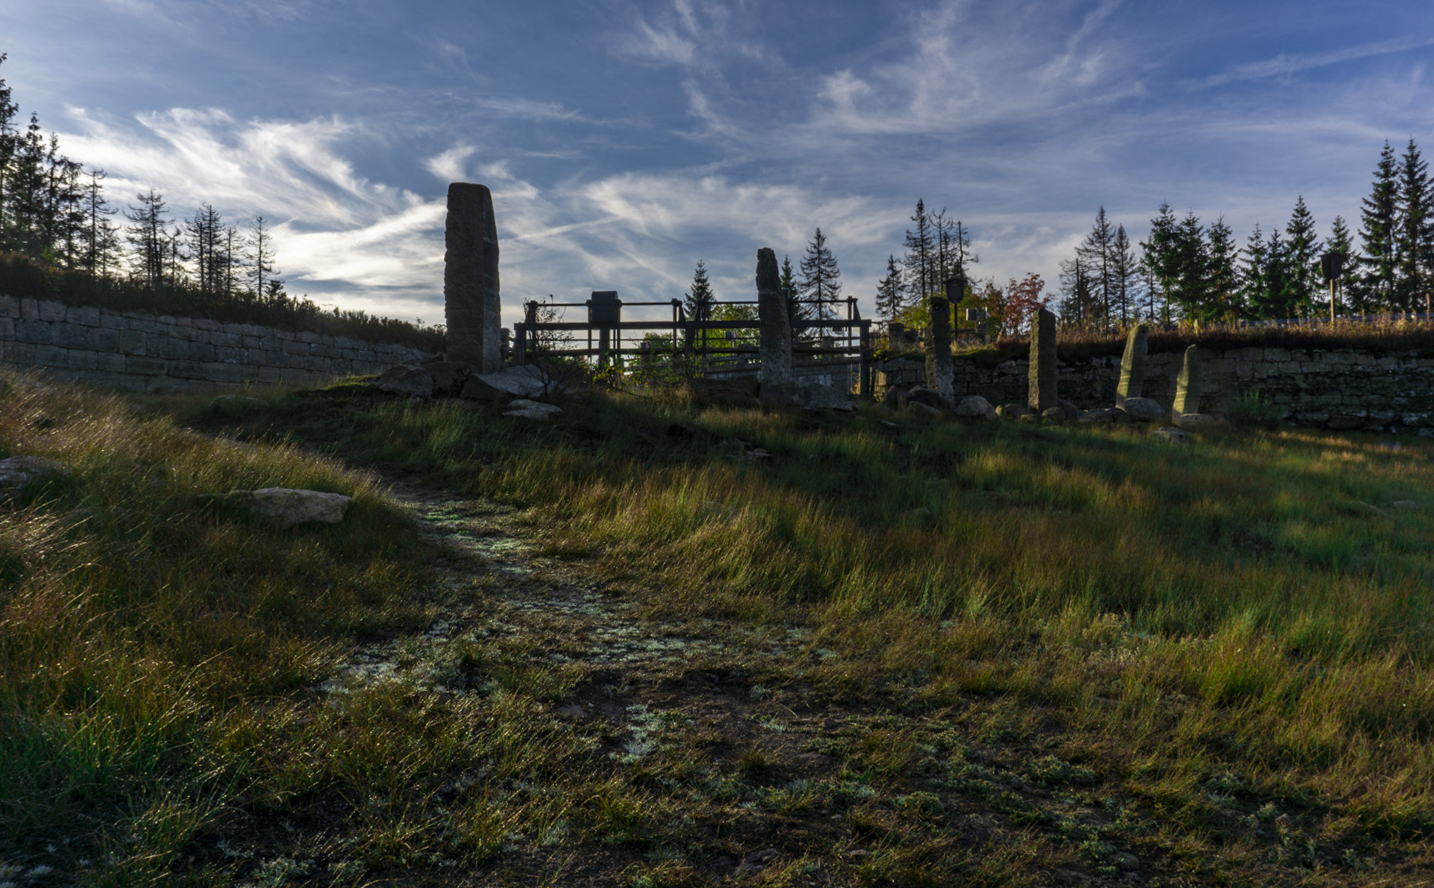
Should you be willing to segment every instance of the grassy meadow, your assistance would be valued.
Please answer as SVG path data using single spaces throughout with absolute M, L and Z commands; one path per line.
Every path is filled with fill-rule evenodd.
M 1434 879 L 1434 446 L 1410 440 L 1255 428 L 1164 444 L 1137 427 L 938 422 L 868 406 L 846 417 L 709 402 L 682 394 L 582 393 L 547 424 L 503 417 L 497 405 L 386 399 L 360 383 L 268 394 L 265 407 L 178 398 L 140 404 L 14 376 L 0 400 L 0 455 L 50 455 L 74 469 L 0 507 L 0 835 L 0 882 L 40 863 L 80 883 L 360 884 L 434 880 L 503 884 L 707 885 L 731 881 L 744 852 L 773 845 L 782 860 L 739 877 L 763 885 L 1046 884 L 1415 885 Z M 723 633 L 652 683 L 583 664 L 562 628 L 499 632 L 509 585 L 545 595 L 576 586 L 609 589 L 630 620 L 683 638 Z M 519 580 L 461 560 L 422 534 L 374 472 L 494 505 L 492 521 L 533 544 L 535 573 Z M 279 532 L 207 505 L 204 494 L 272 484 L 354 494 L 343 525 Z M 320 693 L 359 647 L 395 644 L 401 680 Z M 697 677 L 738 685 L 747 716 L 739 735 L 697 709 Z M 589 694 L 621 701 L 627 714 L 575 722 L 554 715 Z M 423 629 L 460 607 L 474 630 L 422 647 Z M 283 854 L 245 851 L 235 836 L 257 836 Z

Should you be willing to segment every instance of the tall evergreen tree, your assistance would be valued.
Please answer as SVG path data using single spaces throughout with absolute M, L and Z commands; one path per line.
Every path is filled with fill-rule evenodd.
M 265 282 L 281 273 L 272 265 L 275 258 L 271 234 L 263 216 L 259 214 L 254 220 L 249 229 L 248 245 L 249 251 L 247 257 L 248 261 L 247 276 L 252 283 L 252 288 L 255 298 L 264 299 L 267 294 Z
M 1235 243 L 1232 229 L 1221 215 L 1208 231 L 1208 258 L 1206 284 L 1207 290 L 1207 300 L 1204 312 L 1205 318 L 1213 320 L 1229 320 L 1238 317 L 1240 313 L 1237 263 L 1239 250 Z
M 1351 232 L 1342 216 L 1337 215 L 1332 223 L 1330 237 L 1326 244 L 1326 250 L 1331 253 L 1336 253 L 1343 257 L 1341 272 L 1335 281 L 1337 297 L 1343 303 L 1346 312 L 1352 309 L 1345 298 L 1344 284 L 1351 272 L 1355 257 Z
M 918 199 L 915 212 L 910 218 L 915 225 L 915 230 L 907 229 L 905 237 L 904 276 L 909 303 L 924 304 L 927 295 L 932 292 L 935 275 L 936 246 L 931 218 L 924 207 L 924 200 Z
M 692 320 L 709 320 L 715 298 L 708 277 L 704 261 L 699 259 L 696 266 L 691 287 L 684 295 L 684 304 L 688 318 Z
M 1378 308 L 1393 307 L 1397 274 L 1396 234 L 1398 191 L 1395 154 L 1387 140 L 1375 171 L 1371 195 L 1362 201 L 1362 217 L 1360 233 L 1362 243 L 1360 271 L 1351 282 L 1352 295 L 1357 303 Z
M 1172 294 L 1178 277 L 1179 267 L 1176 248 L 1178 223 L 1168 203 L 1162 203 L 1157 215 L 1151 222 L 1151 231 L 1148 240 L 1141 242 L 1142 252 L 1142 262 L 1150 277 L 1150 315 L 1153 320 L 1156 314 L 1155 296 L 1157 288 L 1164 304 L 1160 312 L 1162 322 L 1169 323 Z
M 138 194 L 139 206 L 130 206 L 125 214 L 131 225 L 126 236 L 134 250 L 135 276 L 141 283 L 153 289 L 163 285 L 165 274 L 167 220 L 163 197 L 151 188 L 147 194 Z
M 1189 211 L 1173 232 L 1172 256 L 1173 264 L 1173 284 L 1170 298 L 1185 320 L 1208 320 L 1209 284 L 1208 280 L 1209 260 L 1204 227 L 1193 211 Z
M 840 273 L 836 259 L 827 245 L 825 237 L 818 226 L 800 263 L 801 279 L 799 287 L 804 298 L 814 303 L 818 318 L 826 318 L 835 311 L 828 306 L 840 298 Z
M 1113 274 L 1115 230 L 1102 206 L 1099 210 L 1091 231 L 1077 250 L 1088 273 L 1091 296 L 1089 311 L 1085 322 L 1092 325 L 1103 325 L 1109 322 L 1114 302 L 1113 293 L 1115 283 Z
M 1289 291 L 1293 313 L 1301 317 L 1308 317 L 1314 313 L 1318 290 L 1318 258 L 1320 254 L 1320 245 L 1313 216 L 1300 195 L 1286 228 L 1287 244 L 1286 253 Z
M 1423 161 L 1415 141 L 1411 138 L 1399 166 L 1396 199 L 1397 216 L 1394 234 L 1394 250 L 1397 268 L 1395 288 L 1395 304 L 1402 310 L 1430 310 L 1430 277 L 1434 266 L 1434 197 L 1431 193 L 1427 162 Z
M 19 135 L 13 126 L 20 109 L 13 101 L 13 92 L 4 79 L 0 77 L 0 249 L 11 248 L 10 221 L 13 210 L 12 182 L 11 173 L 12 163 L 19 146 Z M 8 57 L 0 52 L 0 65 Z
M 89 274 L 99 277 L 106 277 L 108 269 L 113 263 L 112 252 L 116 244 L 115 229 L 108 219 L 118 211 L 110 206 L 103 195 L 102 182 L 106 176 L 103 170 L 90 170 L 89 183 L 84 186 L 85 198 L 85 225 L 83 239 L 81 265 Z
M 1269 250 L 1260 226 L 1257 222 L 1242 252 L 1243 257 L 1240 264 L 1239 279 L 1239 300 L 1244 316 L 1252 318 L 1264 317 L 1263 312 L 1268 302 L 1267 293 L 1267 276 L 1269 257 Z
M 1112 247 L 1110 271 L 1111 275 L 1112 296 L 1116 307 L 1112 309 L 1112 321 L 1118 309 L 1121 326 L 1128 326 L 1135 316 L 1142 280 L 1139 269 L 1139 261 L 1123 225 L 1118 225 Z
M 1062 262 L 1060 279 L 1061 289 L 1060 319 L 1063 324 L 1075 326 L 1090 326 L 1099 323 L 1098 297 L 1096 293 L 1097 275 L 1082 252 L 1078 251 L 1073 258 Z
M 894 320 L 904 306 L 904 296 L 902 282 L 902 270 L 898 265 L 893 254 L 889 254 L 887 270 L 885 275 L 878 284 L 876 299 L 876 309 L 878 316 L 884 316 L 890 321 Z

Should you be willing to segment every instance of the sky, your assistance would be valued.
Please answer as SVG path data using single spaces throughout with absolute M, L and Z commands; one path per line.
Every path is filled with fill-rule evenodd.
M 447 183 L 482 182 L 494 192 L 505 323 L 517 321 L 528 298 L 580 303 L 592 289 L 616 289 L 626 302 L 680 298 L 703 259 L 719 299 L 753 299 L 756 250 L 766 245 L 797 262 L 819 226 L 841 267 L 843 288 L 869 318 L 889 253 L 899 256 L 917 198 L 965 223 L 980 261 L 971 274 L 1000 282 L 1036 271 L 1054 291 L 1060 265 L 1089 230 L 1099 207 L 1138 241 L 1162 202 L 1211 222 L 1223 215 L 1242 243 L 1255 224 L 1282 228 L 1302 195 L 1326 236 L 1336 214 L 1356 225 L 1384 141 L 1434 150 L 1434 19 L 1427 0 L 1179 2 L 1171 0 L 937 0 L 906 2 L 681 0 L 520 3 L 489 0 L 8 0 L 0 4 L 0 75 L 70 157 L 107 173 L 107 196 L 121 207 L 152 186 L 183 217 L 207 201 L 236 224 L 261 214 L 274 228 L 277 263 L 290 292 L 343 308 L 442 324 L 443 232 Z

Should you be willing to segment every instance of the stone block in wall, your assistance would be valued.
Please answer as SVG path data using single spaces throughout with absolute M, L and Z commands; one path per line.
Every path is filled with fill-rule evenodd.
M 16 339 L 16 323 L 13 318 L 5 316 L 0 316 L 0 341 L 6 341 Z
M 66 318 L 67 307 L 63 304 L 46 300 L 37 300 L 38 314 L 38 320 L 54 323 L 63 322 Z
M 324 373 L 328 372 L 328 364 L 326 359 L 315 355 L 310 355 L 306 356 L 300 356 L 300 367 L 305 370 L 317 373 Z
M 176 360 L 169 362 L 168 376 L 183 379 L 201 379 L 205 377 L 204 363 L 192 360 Z
M 97 369 L 97 361 L 98 353 L 90 350 L 80 349 L 69 349 L 68 354 L 68 367 L 73 370 L 91 371 Z
M 89 348 L 98 352 L 115 353 L 119 352 L 119 331 L 100 327 L 89 328 Z
M 120 374 L 124 372 L 126 368 L 125 356 L 111 352 L 97 352 L 95 371 Z
M 131 355 L 126 355 L 125 360 L 125 369 L 127 373 L 145 376 L 162 376 L 166 374 L 168 362 L 162 358 Z
M 256 381 L 262 384 L 278 384 L 281 380 L 281 369 L 271 366 L 261 366 L 254 368 L 251 372 L 251 378 Z
M 176 317 L 167 315 L 162 315 L 155 318 L 155 323 L 164 328 L 172 328 L 180 325 L 179 321 Z M 190 326 L 190 319 L 185 319 L 186 323 L 182 326 Z
M 262 337 L 255 335 L 246 334 L 241 337 L 241 346 L 246 349 L 258 349 L 262 347 L 264 341 Z
M 214 349 L 214 360 L 222 362 L 233 363 L 243 363 L 245 358 L 246 353 L 244 349 L 235 347 L 236 348 L 216 347 Z
M 258 349 L 245 349 L 241 361 L 247 365 L 256 367 L 267 365 L 270 363 L 268 354 Z
M 150 346 L 150 352 L 165 359 L 182 360 L 188 357 L 189 343 L 176 337 L 161 335 L 151 339 Z
M 312 374 L 303 370 L 290 368 L 285 368 L 280 370 L 280 382 L 291 385 L 304 385 L 310 381 Z
M 319 334 L 309 331 L 300 331 L 296 337 L 299 340 L 311 344 L 319 341 Z
M 53 328 L 51 324 L 35 319 L 22 319 L 17 322 L 15 335 L 16 341 L 41 345 L 50 345 L 53 340 Z
M 100 311 L 97 307 L 89 306 L 67 306 L 65 319 L 66 323 L 90 327 L 97 327 L 100 323 Z
M 23 296 L 20 300 L 20 318 L 27 320 L 40 320 L 39 300 Z
M 203 362 L 213 361 L 216 359 L 215 350 L 213 346 L 203 342 L 190 342 L 185 352 L 185 358 L 190 361 Z
M 242 343 L 242 338 L 239 334 L 225 331 L 219 331 L 208 334 L 208 341 L 211 345 L 230 348 L 239 347 Z
M 0 295 L 0 318 L 4 318 L 13 319 L 21 317 L 20 304 L 20 300 L 7 295 Z
M 242 365 L 217 362 L 209 362 L 202 365 L 204 379 L 213 382 L 240 383 L 245 381 L 249 377 L 248 368 Z
M 68 349 L 51 345 L 37 345 L 33 363 L 39 366 L 61 368 L 68 366 L 69 358 L 69 353 Z
M 100 319 L 100 327 L 105 329 L 118 330 L 124 330 L 129 328 L 129 321 L 121 315 L 111 311 L 102 311 Z
M 123 353 L 143 356 L 148 354 L 147 348 L 148 342 L 147 334 L 136 330 L 117 330 L 118 350 Z
M 66 348 L 89 348 L 91 344 L 91 333 L 93 328 L 66 323 L 60 323 L 52 325 L 52 343 Z
M 195 325 L 195 319 L 184 317 L 174 319 L 174 325 L 183 328 L 193 328 Z
M 5 360 L 9 363 L 26 366 L 32 366 L 35 362 L 35 352 L 38 346 L 32 343 L 14 341 L 7 344 Z
M 289 340 L 284 342 L 281 347 L 284 352 L 291 355 L 307 355 L 309 352 L 309 344 L 305 342 Z

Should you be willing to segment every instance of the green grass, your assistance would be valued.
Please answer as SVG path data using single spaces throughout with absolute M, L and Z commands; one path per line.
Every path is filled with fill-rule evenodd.
M 71 868 L 83 880 L 132 884 L 177 875 L 202 883 L 308 867 L 304 880 L 461 871 L 522 884 L 585 878 L 596 884 L 714 884 L 717 861 L 776 844 L 783 855 L 759 875 L 760 884 L 1039 884 L 1064 871 L 1116 882 L 1133 872 L 1150 884 L 1415 884 L 1434 864 L 1434 611 L 1428 541 L 1434 533 L 1434 449 L 1416 441 L 1394 451 L 1362 436 L 1258 431 L 1163 444 L 1130 427 L 941 423 L 869 408 L 842 418 L 606 393 L 573 397 L 549 424 L 504 418 L 498 406 L 387 400 L 354 383 L 319 392 L 276 392 L 265 409 L 172 398 L 141 414 L 116 400 L 21 380 L 0 398 L 0 456 L 30 452 L 71 462 L 75 473 L 0 508 L 0 813 L 18 856 L 62 834 L 112 865 Z M 441 515 L 479 545 L 495 527 L 522 528 L 537 559 L 524 577 L 445 566 L 367 475 L 334 462 L 336 456 L 504 505 L 491 519 Z M 511 610 L 509 596 L 604 586 L 640 642 L 647 625 L 684 655 L 650 675 L 583 660 L 586 611 Z M 205 508 L 202 494 L 268 483 L 356 494 L 344 526 L 283 533 Z M 707 673 L 744 715 L 722 721 L 689 684 Z M 346 668 L 358 649 L 393 665 L 393 680 L 362 680 Z M 473 630 L 424 641 L 423 628 L 461 604 Z M 294 833 L 236 844 L 233 836 L 276 815 L 293 821 Z M 615 713 L 576 721 L 556 714 L 573 701 Z

